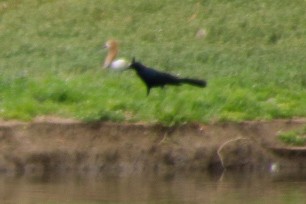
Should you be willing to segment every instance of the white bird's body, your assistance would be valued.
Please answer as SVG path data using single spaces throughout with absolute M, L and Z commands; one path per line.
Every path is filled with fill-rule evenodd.
M 129 67 L 129 63 L 124 59 L 118 59 L 114 61 L 113 60 L 109 67 L 110 68 L 116 70 L 123 70 Z
M 108 53 L 105 59 L 103 66 L 105 68 L 107 68 L 120 71 L 128 68 L 130 64 L 131 63 L 122 58 L 118 59 L 115 59 L 118 53 L 118 44 L 116 41 L 112 40 L 108 40 L 105 45 L 104 47 L 108 50 Z

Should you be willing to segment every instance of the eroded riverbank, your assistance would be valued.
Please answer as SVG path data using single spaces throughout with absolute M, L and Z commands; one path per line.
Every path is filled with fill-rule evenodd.
M 292 120 L 278 120 L 266 122 L 258 121 L 235 123 L 212 124 L 208 125 L 191 124 L 172 127 L 167 127 L 160 125 L 136 124 L 122 124 L 106 122 L 90 123 L 83 123 L 78 121 L 51 119 L 39 119 L 29 123 L 17 122 L 0 122 L 0 168 L 3 173 L 11 173 L 19 175 L 75 172 L 73 173 L 97 175 L 102 174 L 126 175 L 137 174 L 145 172 L 170 173 L 182 171 L 201 171 L 222 169 L 222 163 L 225 168 L 239 168 L 255 170 L 272 169 L 276 164 L 278 168 L 304 168 L 306 164 L 304 160 L 304 148 L 294 149 L 285 147 L 276 137 L 278 132 L 302 127 L 306 125 L 306 120 L 302 119 Z

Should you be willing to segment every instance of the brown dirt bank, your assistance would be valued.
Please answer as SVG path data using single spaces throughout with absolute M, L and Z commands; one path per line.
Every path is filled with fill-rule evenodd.
M 167 127 L 160 125 L 136 124 L 120 124 L 107 122 L 91 123 L 85 123 L 69 120 L 61 120 L 49 118 L 43 118 L 28 123 L 18 122 L 0 122 L 0 171 L 22 175 L 36 173 L 44 174 L 48 172 L 71 172 L 97 174 L 130 174 L 146 172 L 159 172 L 194 171 L 213 170 L 222 168 L 221 159 L 225 168 L 268 169 L 276 163 L 281 167 L 302 168 L 306 165 L 305 148 L 287 148 L 276 138 L 277 132 L 301 127 L 306 125 L 306 119 L 263 121 L 257 121 L 237 123 L 212 124 L 208 125 L 191 124 L 172 127 Z M 230 140 L 242 138 L 234 141 Z

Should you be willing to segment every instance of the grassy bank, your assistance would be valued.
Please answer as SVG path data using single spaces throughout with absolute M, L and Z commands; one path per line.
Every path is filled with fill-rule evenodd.
M 0 0 L 0 118 L 27 120 L 40 115 L 55 115 L 63 117 L 72 117 L 85 120 L 98 120 L 162 122 L 168 124 L 197 121 L 202 122 L 229 120 L 239 121 L 243 120 L 306 117 L 306 62 L 305 58 L 306 48 L 306 35 L 305 18 L 306 2 L 302 0 L 291 1 L 287 0 L 276 1 L 262 0 L 251 2 L 240 0 L 227 1 L 223 0 L 213 1 L 207 0 L 182 2 L 173 0 L 161 1 L 156 0 L 148 1 L 116 1 L 38 0 L 14 0 L 6 1 Z M 121 73 L 102 70 L 101 64 L 106 53 L 101 46 L 109 37 L 117 39 L 121 42 L 120 55 L 128 59 L 134 56 L 145 64 L 159 69 L 186 76 L 204 78 L 208 81 L 208 86 L 205 90 L 188 86 L 168 87 L 164 90 L 153 89 L 150 96 L 146 98 L 145 87 L 132 70 Z M 195 37 L 199 29 L 204 29 L 208 34 L 203 37 Z

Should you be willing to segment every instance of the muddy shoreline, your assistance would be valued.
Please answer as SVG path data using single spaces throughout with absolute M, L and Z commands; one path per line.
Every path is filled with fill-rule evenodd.
M 70 120 L 46 118 L 41 118 L 31 122 L 22 122 L 4 121 L 0 122 L 0 171 L 5 174 L 24 175 L 73 172 L 79 174 L 101 175 L 101 174 L 124 175 L 138 174 L 146 172 L 167 173 L 190 171 L 215 171 L 224 169 L 240 169 L 273 171 L 280 168 L 291 168 L 302 169 L 306 167 L 306 151 L 304 147 L 297 148 L 284 146 L 277 138 L 277 132 L 304 127 L 306 123 L 306 119 L 263 121 L 255 121 L 236 123 L 222 123 L 205 125 L 199 124 L 190 124 L 171 127 L 167 127 L 160 125 L 116 123 L 106 122 L 87 123 Z

